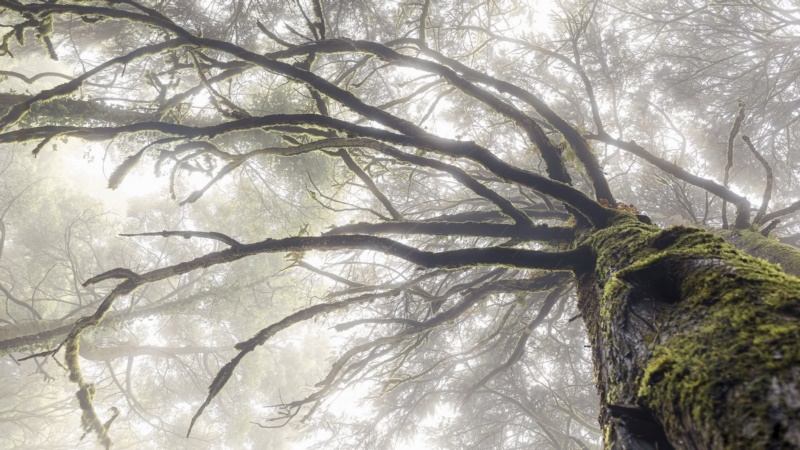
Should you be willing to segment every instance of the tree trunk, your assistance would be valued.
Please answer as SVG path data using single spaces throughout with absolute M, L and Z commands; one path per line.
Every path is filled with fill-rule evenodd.
M 698 228 L 675 227 L 664 230 L 639 222 L 622 212 L 610 227 L 588 236 L 584 241 L 594 249 L 597 259 L 594 268 L 578 274 L 579 305 L 590 336 L 601 408 L 600 421 L 603 428 L 606 448 L 685 449 L 723 449 L 800 448 L 800 280 L 788 275 L 775 266 L 736 250 L 722 239 Z

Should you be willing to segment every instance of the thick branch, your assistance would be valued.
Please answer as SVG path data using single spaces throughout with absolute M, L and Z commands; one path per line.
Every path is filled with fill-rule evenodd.
M 777 218 L 783 217 L 794 213 L 800 210 L 800 199 L 786 207 L 772 212 L 765 215 L 762 220 L 762 224 L 773 220 Z
M 633 141 L 627 142 L 614 138 L 604 132 L 603 134 L 591 136 L 594 139 L 609 144 L 633 154 L 647 161 L 667 173 L 690 184 L 699 187 L 736 205 L 736 219 L 735 224 L 736 228 L 747 228 L 749 224 L 750 204 L 746 198 L 715 182 L 692 174 L 678 165 L 660 158 L 649 152 L 645 148 Z
M 431 134 L 413 123 L 395 116 L 388 112 L 365 103 L 352 93 L 309 71 L 246 50 L 232 43 L 195 36 L 161 16 L 143 15 L 115 9 L 77 5 L 45 4 L 25 5 L 11 3 L 10 9 L 22 12 L 27 11 L 35 13 L 56 12 L 79 14 L 94 14 L 146 23 L 172 32 L 182 38 L 158 44 L 167 47 L 189 44 L 222 51 L 271 71 L 305 83 L 358 113 L 404 134 L 404 140 L 391 142 L 405 145 L 409 137 L 432 144 L 432 150 L 447 153 L 453 152 L 455 144 L 458 148 L 457 153 L 493 167 L 486 166 L 503 178 L 512 179 L 496 171 L 499 165 L 505 165 L 502 171 L 508 173 L 511 167 L 477 144 L 446 140 Z M 579 211 L 595 226 L 605 226 L 608 215 L 598 203 L 591 201 L 582 193 L 567 186 L 534 174 L 514 168 L 517 178 L 523 172 L 526 185 L 565 202 Z M 323 43 L 335 42 L 340 48 L 336 51 L 388 51 L 400 57 L 405 58 L 387 47 L 360 41 L 327 40 Z M 448 68 L 427 61 L 410 58 L 416 63 L 445 69 L 445 74 L 470 92 L 477 92 L 478 88 L 463 80 Z M 470 157 L 473 152 L 481 153 L 480 158 Z M 69 84 L 91 75 L 86 73 Z M 497 99 L 502 105 L 498 107 L 507 108 L 508 104 Z M 599 197 L 603 194 L 602 189 L 595 189 Z M 356 44 L 367 47 L 361 49 L 356 48 Z M 609 192 L 608 201 L 612 200 Z M 320 47 L 313 50 L 320 51 Z
M 145 236 L 159 236 L 164 237 L 177 236 L 186 239 L 194 238 L 195 237 L 216 240 L 222 242 L 231 247 L 234 248 L 241 246 L 242 244 L 236 240 L 222 233 L 216 232 L 188 231 L 162 231 L 160 232 L 154 232 L 131 234 L 120 234 L 120 236 L 130 237 Z
M 360 234 L 420 234 L 450 236 L 454 235 L 511 238 L 522 240 L 530 240 L 554 242 L 567 242 L 572 240 L 574 236 L 573 229 L 564 227 L 551 227 L 544 225 L 525 226 L 476 222 L 423 222 L 407 221 L 405 222 L 370 223 L 358 223 L 337 227 L 325 233 L 331 235 L 359 233 Z
M 120 64 L 127 64 L 139 58 L 150 55 L 157 54 L 167 49 L 180 47 L 185 44 L 182 40 L 170 40 L 157 44 L 141 47 L 125 55 L 110 60 L 100 65 L 69 81 L 51 89 L 45 90 L 10 108 L 4 117 L 0 118 L 0 131 L 4 130 L 16 123 L 25 116 L 34 104 L 41 101 L 53 99 L 69 95 L 78 90 L 86 80 L 110 67 Z
M 735 138 L 739 131 L 742 122 L 745 116 L 745 103 L 740 101 L 738 106 L 739 106 L 732 128 L 730 131 L 727 145 L 726 162 L 724 169 L 723 187 L 729 188 L 730 170 L 732 169 L 734 161 L 734 154 L 733 149 Z M 727 202 L 723 197 L 722 210 L 722 226 L 725 230 L 728 228 L 727 215 Z
M 403 55 L 390 48 L 374 42 L 339 39 L 333 39 L 297 47 L 268 55 L 274 58 L 283 58 L 313 52 L 329 53 L 348 52 L 366 52 L 401 66 L 410 67 L 436 74 L 446 79 L 449 83 L 468 95 L 487 105 L 496 111 L 512 120 L 524 130 L 530 139 L 540 150 L 551 178 L 569 185 L 571 180 L 563 165 L 559 150 L 550 140 L 539 125 L 530 117 L 509 103 L 482 89 L 458 75 L 454 70 L 449 67 L 430 61 Z

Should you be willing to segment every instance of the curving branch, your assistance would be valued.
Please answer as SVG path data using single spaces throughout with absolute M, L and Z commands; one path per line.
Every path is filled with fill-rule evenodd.
M 138 274 L 128 269 L 114 269 L 87 280 L 84 285 L 94 284 L 107 279 L 125 279 L 106 296 L 94 313 L 78 320 L 63 342 L 54 350 L 35 354 L 22 359 L 54 355 L 66 344 L 66 361 L 71 380 L 79 386 L 78 396 L 83 416 L 84 429 L 96 432 L 101 442 L 108 448 L 112 443 L 92 404 L 94 386 L 83 378 L 78 357 L 81 338 L 85 331 L 100 324 L 118 299 L 131 293 L 143 285 L 190 272 L 197 269 L 234 261 L 257 254 L 281 252 L 299 252 L 313 250 L 327 251 L 347 249 L 375 250 L 403 259 L 426 268 L 453 268 L 480 265 L 498 265 L 525 268 L 544 268 L 554 270 L 570 270 L 579 268 L 592 261 L 591 251 L 587 248 L 580 248 L 563 252 L 547 252 L 498 247 L 455 250 L 436 253 L 420 250 L 389 239 L 370 236 L 345 235 L 341 236 L 295 237 L 280 239 L 270 239 L 250 244 L 243 244 L 224 250 L 210 253 L 192 260 Z M 287 317 L 256 335 L 252 340 L 236 345 L 241 352 L 219 372 L 209 388 L 209 396 L 192 420 L 192 426 L 203 410 L 226 383 L 233 370 L 246 353 L 252 350 L 278 331 L 298 322 L 322 313 L 342 308 L 365 300 L 358 298 L 332 303 L 318 304 Z M 437 316 L 437 321 L 456 313 L 452 309 Z M 180 232 L 162 232 L 169 236 L 185 236 Z
M 168 49 L 174 49 L 186 45 L 185 41 L 174 39 L 160 43 L 141 47 L 122 56 L 114 58 L 102 64 L 67 82 L 50 89 L 44 90 L 10 108 L 6 115 L 0 118 L 0 131 L 6 130 L 24 117 L 30 110 L 33 105 L 39 102 L 51 100 L 70 95 L 78 90 L 85 81 L 97 74 L 113 66 L 127 64 L 142 57 L 157 54 Z M 26 130 L 18 130 L 23 132 Z
M 398 322 L 408 326 L 394 334 L 378 338 L 352 348 L 345 352 L 332 366 L 325 378 L 315 385 L 321 389 L 304 398 L 282 405 L 286 409 L 297 413 L 303 405 L 314 404 L 305 417 L 312 415 L 322 399 L 346 379 L 345 376 L 349 374 L 351 379 L 354 372 L 361 370 L 370 362 L 394 349 L 399 344 L 420 335 L 424 335 L 437 327 L 450 322 L 464 315 L 483 299 L 492 293 L 522 291 L 535 292 L 549 289 L 558 284 L 565 282 L 568 277 L 566 273 L 550 273 L 531 279 L 490 281 L 463 292 L 463 298 L 451 308 L 421 322 Z M 348 365 L 349 361 L 358 355 L 369 351 L 371 353 L 362 359 Z M 401 352 L 400 358 L 406 356 L 408 351 L 414 351 L 415 343 Z M 257 336 L 246 342 L 260 342 Z M 410 376 L 406 381 L 415 378 Z M 454 356 L 450 354 L 446 359 Z M 400 382 L 393 387 L 403 383 Z M 513 283 L 503 283 L 509 281 Z
M 419 46 L 422 53 L 435 59 L 443 64 L 464 75 L 467 80 L 474 80 L 480 83 L 490 86 L 499 92 L 508 94 L 524 102 L 529 105 L 562 135 L 572 148 L 581 163 L 584 167 L 595 191 L 596 199 L 605 199 L 610 205 L 615 206 L 616 202 L 604 174 L 594 153 L 588 143 L 578 130 L 558 115 L 542 100 L 530 92 L 511 83 L 503 81 L 471 68 L 454 59 L 447 57 L 424 46 Z M 536 141 L 538 147 L 540 142 Z M 547 151 L 552 151 L 548 147 Z
M 549 139 L 540 125 L 530 117 L 511 104 L 482 89 L 459 75 L 456 71 L 460 69 L 466 69 L 466 66 L 460 66 L 455 70 L 442 64 L 438 64 L 432 61 L 403 55 L 391 48 L 374 42 L 340 39 L 333 39 L 322 42 L 317 42 L 270 54 L 272 58 L 278 59 L 310 53 L 336 53 L 344 51 L 369 53 L 383 60 L 402 66 L 437 74 L 459 90 L 492 108 L 496 112 L 512 120 L 524 130 L 529 138 L 539 149 L 545 162 L 549 176 L 553 179 L 568 184 L 572 182 L 564 166 L 558 149 Z
M 733 147 L 735 139 L 740 129 L 742 123 L 745 117 L 745 102 L 739 101 L 738 110 L 728 137 L 726 159 L 726 164 L 724 168 L 724 174 L 723 187 L 729 188 L 730 171 L 733 167 L 734 159 Z M 728 229 L 727 208 L 727 200 L 723 198 L 722 209 L 722 225 L 723 229 Z
M 448 173 L 456 180 L 477 194 L 492 202 L 506 215 L 512 218 L 518 225 L 531 226 L 532 222 L 528 216 L 517 208 L 508 200 L 479 182 L 462 169 L 453 165 L 434 159 L 406 153 L 373 139 L 348 139 L 342 141 L 342 145 L 364 147 L 371 148 L 398 160 L 419 166 L 430 167 Z
M 780 209 L 764 215 L 761 223 L 769 222 L 774 220 L 800 211 L 800 200 L 799 200 L 785 207 Z
M 74 78 L 71 76 L 56 72 L 41 72 L 29 77 L 24 75 L 17 72 L 11 71 L 0 70 L 0 76 L 13 77 L 21 80 L 27 84 L 32 84 L 42 78 L 51 77 L 55 77 L 70 80 Z
M 604 126 L 600 115 L 600 111 L 591 81 L 580 63 L 579 55 L 576 51 L 574 52 L 577 62 L 560 53 L 521 39 L 498 35 L 490 30 L 480 27 L 467 25 L 458 28 L 477 31 L 485 34 L 496 40 L 503 42 L 512 43 L 524 48 L 529 49 L 547 56 L 554 58 L 567 66 L 575 72 L 581 79 L 584 85 L 595 125 L 598 133 L 604 132 Z
M 735 193 L 726 187 L 711 180 L 700 177 L 691 173 L 674 163 L 665 160 L 651 153 L 634 141 L 627 142 L 612 137 L 606 133 L 598 135 L 589 135 L 590 138 L 615 146 L 645 160 L 668 174 L 695 186 L 699 187 L 735 205 L 736 209 L 735 227 L 740 229 L 747 228 L 750 223 L 750 203 L 746 198 Z
M 117 136 L 148 131 L 156 131 L 169 135 L 191 138 L 219 135 L 232 132 L 263 127 L 300 126 L 302 131 L 322 128 L 332 129 L 351 135 L 365 137 L 398 145 L 410 146 L 452 157 L 469 159 L 478 162 L 500 178 L 521 184 L 559 200 L 573 207 L 582 214 L 595 226 L 602 227 L 606 225 L 610 212 L 601 205 L 573 187 L 550 179 L 507 163 L 497 157 L 489 150 L 473 142 L 448 139 L 425 133 L 421 135 L 410 136 L 376 128 L 362 126 L 325 116 L 309 114 L 278 114 L 242 119 L 204 127 L 197 127 L 159 122 L 141 122 L 124 126 L 110 127 L 44 126 L 12 131 L 0 134 L 0 143 L 40 140 L 60 136 L 68 136 L 91 140 L 107 140 Z
M 401 133 L 403 139 L 392 143 L 405 144 L 409 138 L 427 142 L 433 151 L 452 153 L 454 144 L 460 147 L 456 152 L 466 157 L 474 152 L 481 153 L 481 158 L 470 157 L 485 165 L 499 176 L 505 177 L 496 171 L 498 165 L 505 165 L 503 172 L 508 172 L 508 165 L 477 144 L 454 141 L 450 144 L 442 146 L 447 140 L 435 136 L 416 125 L 379 108 L 366 104 L 354 94 L 307 70 L 276 60 L 274 55 L 266 56 L 257 54 L 229 42 L 196 36 L 165 18 L 149 13 L 145 15 L 113 8 L 77 5 L 47 4 L 28 5 L 9 3 L 9 9 L 22 13 L 27 12 L 38 14 L 54 13 L 91 14 L 149 24 L 175 34 L 178 38 L 158 45 L 173 46 L 194 45 L 230 54 L 246 62 L 306 84 L 340 103 L 355 112 Z M 383 45 L 361 41 L 349 41 L 338 39 L 323 41 L 313 44 L 313 52 L 321 51 L 320 42 L 324 43 L 327 49 L 333 42 L 336 47 L 329 51 L 366 51 L 379 53 L 382 58 L 392 58 L 428 70 L 434 70 L 470 95 L 482 96 L 484 91 L 473 84 L 460 77 L 450 68 L 422 59 L 406 57 Z M 528 172 L 524 178 L 528 186 L 564 201 L 583 215 L 595 226 L 605 226 L 608 214 L 599 203 L 590 200 L 584 194 L 572 188 L 564 189 L 567 185 Z M 528 130 L 533 130 L 534 122 L 507 103 L 489 94 L 482 98 L 487 104 L 512 117 Z M 534 102 L 539 100 L 525 91 L 508 83 L 498 82 L 503 92 L 511 91 Z M 598 198 L 605 198 L 613 206 L 613 196 L 601 186 L 595 186 Z M 76 81 L 91 76 L 88 72 L 69 83 L 76 83 L 67 92 L 71 92 L 78 87 Z M 10 115 L 12 120 L 18 120 L 29 105 Z M 457 68 L 473 76 L 480 73 L 461 65 Z M 7 118 L 0 121 L 0 131 L 3 124 L 11 121 Z M 557 174 L 554 178 L 568 180 Z M 110 61 L 98 67 L 110 65 Z M 560 196 L 552 195 L 559 190 Z M 582 159 L 585 165 L 591 163 Z M 547 106 L 539 101 L 539 106 Z
M 771 196 L 774 178 L 772 169 L 764 157 L 758 152 L 748 136 L 743 134 L 741 138 L 746 144 L 750 150 L 764 168 L 766 175 L 766 184 L 762 198 L 762 202 L 756 215 L 752 222 L 757 225 L 761 224 L 765 215 Z
M 187 433 L 188 438 L 197 420 L 202 414 L 204 410 L 212 401 L 225 385 L 232 375 L 235 369 L 244 357 L 258 346 L 263 345 L 266 341 L 279 332 L 297 323 L 309 320 L 321 315 L 362 303 L 374 300 L 375 295 L 364 295 L 331 303 L 316 304 L 292 314 L 262 330 L 249 340 L 235 345 L 240 352 L 220 369 L 209 387 L 209 393 L 206 399 L 196 412 L 191 421 Z
M 185 231 L 163 231 L 159 232 L 153 232 L 129 234 L 125 233 L 120 234 L 120 236 L 130 237 L 149 236 L 171 237 L 172 236 L 183 237 L 184 239 L 197 238 L 211 239 L 219 241 L 227 245 L 232 248 L 240 247 L 242 244 L 236 240 L 220 232 Z

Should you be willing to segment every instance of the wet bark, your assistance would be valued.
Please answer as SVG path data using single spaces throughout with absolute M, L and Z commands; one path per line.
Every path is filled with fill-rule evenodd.
M 609 227 L 585 238 L 596 254 L 596 267 L 578 274 L 579 304 L 592 344 L 606 448 L 647 449 L 800 448 L 800 304 L 800 281 L 772 265 L 738 251 L 720 238 L 699 229 L 676 227 L 664 230 L 621 216 Z

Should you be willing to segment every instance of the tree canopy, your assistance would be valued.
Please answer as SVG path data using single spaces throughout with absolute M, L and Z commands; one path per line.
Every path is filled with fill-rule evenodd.
M 431 1 L 232 0 L 215 2 L 45 1 L 0 0 L 0 298 L 5 299 L 0 338 L 7 403 L 0 415 L 10 431 L 0 441 L 11 448 L 72 446 L 82 438 L 102 444 L 249 448 L 305 446 L 400 449 L 409 441 L 442 448 L 595 448 L 645 439 L 649 445 L 687 445 L 667 409 L 653 403 L 667 360 L 662 347 L 697 331 L 673 325 L 675 316 L 714 325 L 723 314 L 731 327 L 763 327 L 753 342 L 776 348 L 770 380 L 792 379 L 780 392 L 791 392 L 800 377 L 800 353 L 774 345 L 800 337 L 798 282 L 800 271 L 800 165 L 796 149 L 800 131 L 800 11 L 787 1 Z M 696 297 L 754 298 L 760 306 L 771 282 L 781 300 L 764 301 L 786 326 L 773 329 L 751 318 L 739 320 L 724 309 L 700 317 L 671 305 L 695 305 Z M 744 276 L 752 286 L 742 290 L 722 284 L 701 295 L 686 287 L 713 265 L 724 266 L 715 278 Z M 776 437 L 790 443 L 798 423 L 777 414 Z M 711 431 L 703 431 L 698 449 L 731 444 Z M 632 325 L 615 341 L 617 308 Z M 764 269 L 746 253 L 780 265 Z M 105 176 L 108 192 L 94 186 L 95 175 Z M 705 416 L 685 420 L 713 429 Z

